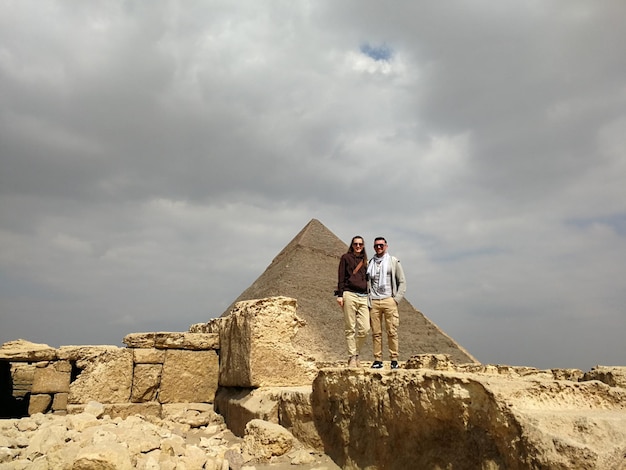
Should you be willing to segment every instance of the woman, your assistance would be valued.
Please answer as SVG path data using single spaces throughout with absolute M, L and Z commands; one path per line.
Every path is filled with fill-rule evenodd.
M 354 236 L 347 252 L 341 257 L 338 269 L 338 284 L 336 293 L 338 305 L 343 308 L 346 341 L 349 355 L 348 367 L 359 367 L 359 353 L 367 335 L 370 329 L 370 320 L 367 299 L 367 287 L 366 270 L 368 261 L 362 236 Z

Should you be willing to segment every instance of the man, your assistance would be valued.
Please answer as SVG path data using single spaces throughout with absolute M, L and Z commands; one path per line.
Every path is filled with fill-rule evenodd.
M 370 322 L 367 295 L 367 281 L 366 277 L 367 257 L 365 250 L 363 238 L 355 235 L 352 239 L 348 252 L 341 257 L 338 269 L 338 284 L 336 293 L 339 306 L 343 308 L 345 335 L 349 354 L 348 367 L 359 367 L 359 353 L 370 328 Z
M 376 237 L 374 243 L 374 248 L 376 255 L 369 261 L 367 270 L 368 288 L 368 302 L 370 309 L 371 326 L 373 341 L 373 349 L 374 361 L 371 368 L 379 369 L 383 367 L 382 358 L 382 326 L 384 320 L 392 369 L 398 369 L 398 330 L 399 320 L 398 305 L 406 291 L 406 282 L 403 270 L 398 259 L 387 253 L 388 246 L 384 237 Z

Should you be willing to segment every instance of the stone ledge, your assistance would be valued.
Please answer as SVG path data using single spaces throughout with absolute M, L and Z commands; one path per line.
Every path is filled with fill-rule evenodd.
M 108 415 L 112 418 L 126 418 L 133 415 L 152 416 L 159 418 L 162 418 L 162 408 L 160 403 L 156 402 L 149 402 L 145 403 L 123 403 L 101 404 L 103 415 Z M 67 404 L 67 413 L 71 415 L 79 414 L 88 411 L 90 406 L 92 406 L 91 402 L 86 404 Z
M 146 349 L 150 348 L 159 349 L 175 349 L 198 350 L 219 350 L 219 335 L 216 333 L 199 333 L 177 332 L 151 332 L 147 333 L 133 333 L 125 336 L 122 342 L 130 348 L 137 348 Z
M 0 360 L 4 360 L 12 362 L 30 362 L 51 361 L 57 359 L 57 350 L 45 344 L 33 343 L 19 338 L 18 340 L 6 342 L 0 348 Z

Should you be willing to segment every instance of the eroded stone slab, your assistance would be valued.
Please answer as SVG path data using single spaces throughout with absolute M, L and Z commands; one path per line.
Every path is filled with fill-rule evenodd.
M 57 350 L 45 344 L 33 343 L 29 341 L 20 339 L 4 343 L 0 349 L 0 360 L 5 360 L 13 362 L 34 362 L 55 360 L 57 357 Z
M 32 394 L 45 393 L 68 393 L 70 384 L 71 366 L 69 362 L 65 361 L 56 361 L 48 363 L 38 363 L 35 369 L 33 378 L 32 389 Z
M 94 350 L 94 355 L 82 357 L 76 361 L 76 367 L 81 371 L 75 381 L 70 384 L 69 404 L 87 403 L 92 400 L 105 404 L 130 402 L 133 368 L 133 357 L 132 350 L 119 348 L 112 349 Z
M 135 333 L 124 336 L 123 343 L 132 348 L 180 349 L 200 351 L 207 350 L 219 350 L 219 335 L 215 333 L 168 332 L 152 332 L 150 333 Z
M 264 299 L 250 300 L 237 303 L 231 314 L 224 318 L 220 332 L 220 385 L 250 388 L 256 387 L 309 385 L 317 372 L 314 360 L 298 349 L 293 341 L 298 329 L 304 326 L 304 322 L 296 315 L 296 300 L 288 297 L 273 297 Z

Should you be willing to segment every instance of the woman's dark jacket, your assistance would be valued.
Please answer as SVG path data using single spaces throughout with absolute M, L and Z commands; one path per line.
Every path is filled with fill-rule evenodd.
M 338 285 L 335 295 L 340 297 L 343 296 L 343 292 L 346 291 L 363 294 L 367 294 L 367 281 L 366 276 L 367 264 L 363 256 L 358 256 L 354 253 L 348 252 L 341 257 L 338 269 Z M 355 274 L 354 271 L 361 260 L 364 260 L 359 270 Z

